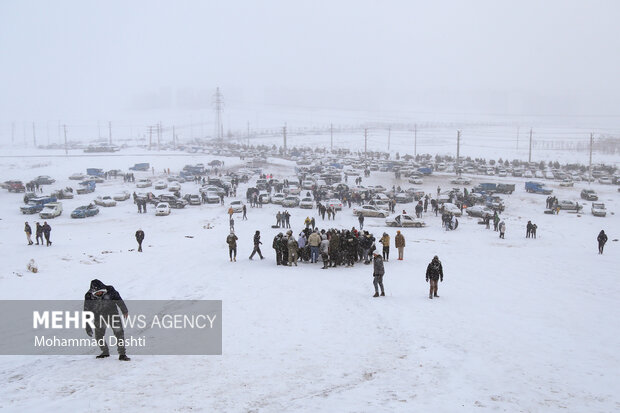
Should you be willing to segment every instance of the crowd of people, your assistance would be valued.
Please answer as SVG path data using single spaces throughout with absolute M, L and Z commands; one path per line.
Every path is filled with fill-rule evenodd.
M 41 224 L 38 222 L 35 223 L 35 234 L 36 245 L 43 245 L 50 246 L 52 245 L 51 238 L 51 227 L 45 220 L 43 224 Z M 35 244 L 31 239 L 32 233 L 32 228 L 26 220 L 24 231 L 26 235 L 27 239 L 28 245 L 32 245 Z M 45 239 L 45 245 L 44 242 L 44 237 Z

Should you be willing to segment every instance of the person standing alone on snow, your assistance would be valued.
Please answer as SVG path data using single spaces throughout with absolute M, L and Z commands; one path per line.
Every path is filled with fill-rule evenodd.
M 142 243 L 144 239 L 145 235 L 143 230 L 142 229 L 138 229 L 135 234 L 136 241 L 138 242 L 138 252 L 142 252 Z
M 403 252 L 405 245 L 405 241 L 404 237 L 401 233 L 399 229 L 396 236 L 395 237 L 395 246 L 398 250 L 398 260 L 403 260 Z
M 604 246 L 608 239 L 607 235 L 606 235 L 602 229 L 597 238 L 599 254 L 603 254 L 603 252 Z
M 499 224 L 499 229 L 500 235 L 499 233 L 499 238 L 504 239 L 505 235 L 506 225 L 504 221 L 501 221 Z
M 27 237 L 28 245 L 32 245 L 33 243 L 33 241 L 31 239 L 32 230 L 28 222 L 25 222 L 25 227 L 24 231 L 25 231 Z
M 438 281 L 443 281 L 443 271 L 441 262 L 439 260 L 438 256 L 434 256 L 433 260 L 429 264 L 427 268 L 426 275 L 426 281 L 431 283 L 430 284 L 429 299 L 432 299 L 434 295 L 434 297 L 440 297 L 437 295 L 438 285 Z
M 235 235 L 233 230 L 231 230 L 230 234 L 227 236 L 226 241 L 229 247 L 229 254 L 230 260 L 231 262 L 235 261 L 236 263 L 237 247 L 237 243 L 238 237 Z
M 385 271 L 382 257 L 378 253 L 374 253 L 373 274 L 373 284 L 375 289 L 375 293 L 373 297 L 385 296 L 384 290 L 383 279 L 384 273 Z M 381 294 L 379 294 L 379 286 L 381 290 Z

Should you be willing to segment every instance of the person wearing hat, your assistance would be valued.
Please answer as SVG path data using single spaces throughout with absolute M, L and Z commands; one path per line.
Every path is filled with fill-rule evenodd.
M 383 234 L 382 238 L 378 241 L 383 245 L 382 253 L 382 257 L 384 261 L 389 261 L 389 257 L 390 239 L 389 235 L 387 233 L 383 233 Z
M 28 222 L 25 222 L 25 226 L 24 230 L 26 234 L 28 243 L 28 245 L 33 245 L 33 241 L 31 240 L 32 230 Z
M 395 246 L 398 250 L 398 260 L 403 260 L 403 252 L 405 245 L 405 239 L 403 235 L 401 233 L 399 229 L 396 236 L 395 237 Z
M 141 228 L 137 230 L 135 234 L 136 241 L 138 242 L 138 252 L 142 252 L 142 243 L 144 239 L 145 235 L 143 230 Z
M 227 236 L 226 241 L 229 247 L 229 257 L 231 262 L 235 261 L 236 263 L 237 247 L 237 243 L 238 237 L 235 235 L 234 230 L 231 229 L 230 234 Z
M 383 276 L 385 272 L 384 267 L 382 256 L 377 253 L 374 253 L 373 276 L 373 284 L 375 289 L 375 293 L 373 297 L 385 296 L 384 289 L 383 280 Z M 381 294 L 379 294 L 379 286 L 381 290 Z
M 430 284 L 429 299 L 432 299 L 434 295 L 434 297 L 439 297 L 437 293 L 438 287 L 438 281 L 443 281 L 443 271 L 441 262 L 439 260 L 438 256 L 434 256 L 434 257 L 427 267 L 426 276 L 426 281 L 431 283 Z

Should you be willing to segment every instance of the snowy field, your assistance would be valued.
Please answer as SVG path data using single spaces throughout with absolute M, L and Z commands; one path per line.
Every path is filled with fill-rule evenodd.
M 110 195 L 123 189 L 133 192 L 135 186 L 118 179 L 97 185 L 96 192 L 63 201 L 63 215 L 51 221 L 53 247 L 27 246 L 23 228 L 24 218 L 32 224 L 39 217 L 21 215 L 22 195 L 0 191 L 0 243 L 3 251 L 0 299 L 82 299 L 93 277 L 115 286 L 125 299 L 223 299 L 223 356 L 133 356 L 129 363 L 83 356 L 0 356 L 0 410 L 11 412 L 52 411 L 142 411 L 267 412 L 318 411 L 389 412 L 400 411 L 611 412 L 620 410 L 620 324 L 618 320 L 620 203 L 617 187 L 592 184 L 609 211 L 606 219 L 591 216 L 588 202 L 582 214 L 543 215 L 545 196 L 525 193 L 522 179 L 474 177 L 472 186 L 482 181 L 517 183 L 516 193 L 505 197 L 506 239 L 478 224 L 476 218 L 462 217 L 457 231 L 443 232 L 440 218 L 426 213 L 427 228 L 403 230 L 407 244 L 404 261 L 391 260 L 385 264 L 386 297 L 373 298 L 371 265 L 321 270 L 319 264 L 303 264 L 292 268 L 276 266 L 272 243 L 277 207 L 248 208 L 248 221 L 235 217 L 239 246 L 237 263 L 229 262 L 225 239 L 228 232 L 227 207 L 216 205 L 189 206 L 157 218 L 151 205 L 147 214 L 139 214 L 131 199 L 84 220 L 70 219 L 70 211 L 100 195 Z M 76 184 L 67 177 L 90 167 L 125 170 L 136 162 L 150 162 L 158 175 L 165 167 L 178 172 L 185 164 L 208 163 L 212 157 L 168 153 L 160 156 L 32 157 L 0 157 L 1 181 L 49 175 L 57 179 L 54 189 Z M 442 260 L 445 277 L 439 288 L 440 299 L 429 300 L 424 270 L 434 254 Z M 319 228 L 359 226 L 356 218 L 347 207 L 330 222 L 317 219 Z M 274 159 L 263 171 L 280 177 L 293 175 L 293 163 Z M 551 182 L 555 197 L 582 202 L 578 195 L 585 182 L 566 189 Z M 450 188 L 449 175 L 427 177 L 421 189 L 434 194 L 437 187 Z M 261 230 L 265 260 L 248 260 L 255 230 Z M 385 230 L 394 240 L 395 230 L 384 227 L 382 219 L 366 218 L 365 227 L 378 239 Z M 290 208 L 293 233 L 299 234 L 304 219 L 315 212 Z M 363 184 L 398 185 L 392 174 L 374 172 Z M 596 236 L 602 228 L 610 236 L 604 255 L 597 255 Z M 146 232 L 144 253 L 137 253 L 134 233 L 140 227 Z M 529 219 L 538 225 L 538 239 L 525 239 L 525 225 Z M 39 274 L 28 273 L 25 266 L 32 257 L 39 264 Z M 183 192 L 198 192 L 195 183 L 183 183 Z M 241 161 L 225 157 L 226 168 Z M 396 206 L 411 213 L 414 204 Z M 246 185 L 242 184 L 237 193 L 244 196 Z M 136 173 L 136 179 L 152 174 Z

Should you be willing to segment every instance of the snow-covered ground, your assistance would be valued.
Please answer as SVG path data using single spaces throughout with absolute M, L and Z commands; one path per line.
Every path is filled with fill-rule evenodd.
M 476 223 L 478 219 L 463 217 L 457 231 L 443 232 L 439 218 L 426 213 L 427 228 L 403 230 L 407 244 L 404 261 L 386 262 L 386 297 L 372 298 L 372 266 L 321 270 L 319 264 L 303 264 L 292 268 L 276 266 L 271 241 L 278 230 L 271 228 L 278 207 L 249 208 L 247 222 L 235 217 L 239 246 L 238 262 L 229 263 L 225 239 L 228 232 L 227 207 L 216 205 L 189 206 L 166 217 L 155 217 L 153 208 L 141 215 L 130 199 L 82 221 L 69 218 L 70 211 L 100 196 L 135 187 L 119 178 L 97 186 L 97 192 L 63 201 L 64 215 L 51 221 L 53 247 L 27 246 L 23 228 L 24 218 L 32 223 L 39 217 L 21 215 L 22 195 L 0 191 L 0 243 L 3 255 L 0 277 L 0 299 L 81 299 L 93 277 L 115 286 L 125 299 L 223 299 L 224 336 L 222 356 L 134 356 L 130 363 L 84 356 L 0 356 L 0 409 L 13 412 L 45 411 L 268 411 L 440 411 L 612 412 L 620 409 L 618 297 L 620 293 L 618 277 L 619 195 L 615 186 L 592 185 L 609 210 L 606 219 L 591 216 L 588 202 L 582 214 L 543 215 L 545 196 L 525 193 L 522 180 L 503 178 L 517 184 L 517 191 L 506 198 L 506 239 Z M 211 161 L 212 157 L 169 154 L 160 156 L 38 157 L 0 158 L 1 179 L 28 179 L 47 174 L 59 180 L 52 188 L 74 185 L 67 176 L 90 167 L 125 170 L 136 162 L 151 162 L 158 175 L 165 167 L 177 172 L 186 164 Z M 300 233 L 304 217 L 315 215 L 321 228 L 359 226 L 347 207 L 334 221 L 321 221 L 311 210 L 289 209 L 294 233 Z M 435 254 L 443 261 L 445 277 L 439 288 L 440 298 L 429 301 L 424 269 Z M 265 260 L 248 260 L 255 230 L 261 230 Z M 421 187 L 428 192 L 450 187 L 448 175 L 432 175 Z M 578 200 L 584 182 L 570 189 L 551 184 L 558 199 Z M 385 227 L 381 219 L 367 218 L 364 226 L 378 237 L 386 231 L 393 240 L 396 230 Z M 293 164 L 276 160 L 263 171 L 290 177 Z M 363 184 L 397 185 L 392 174 L 374 172 Z M 597 255 L 596 236 L 603 228 L 610 238 L 604 255 Z M 146 233 L 144 253 L 137 254 L 134 233 L 140 226 Z M 538 239 L 525 239 L 525 225 L 529 219 L 538 225 Z M 24 269 L 31 257 L 39 264 L 39 273 L 31 274 Z M 198 192 L 195 183 L 183 183 L 183 192 Z M 241 162 L 225 157 L 226 168 Z M 396 208 L 413 210 L 413 203 Z M 475 184 L 489 178 L 473 178 Z M 245 184 L 237 192 L 245 195 Z

